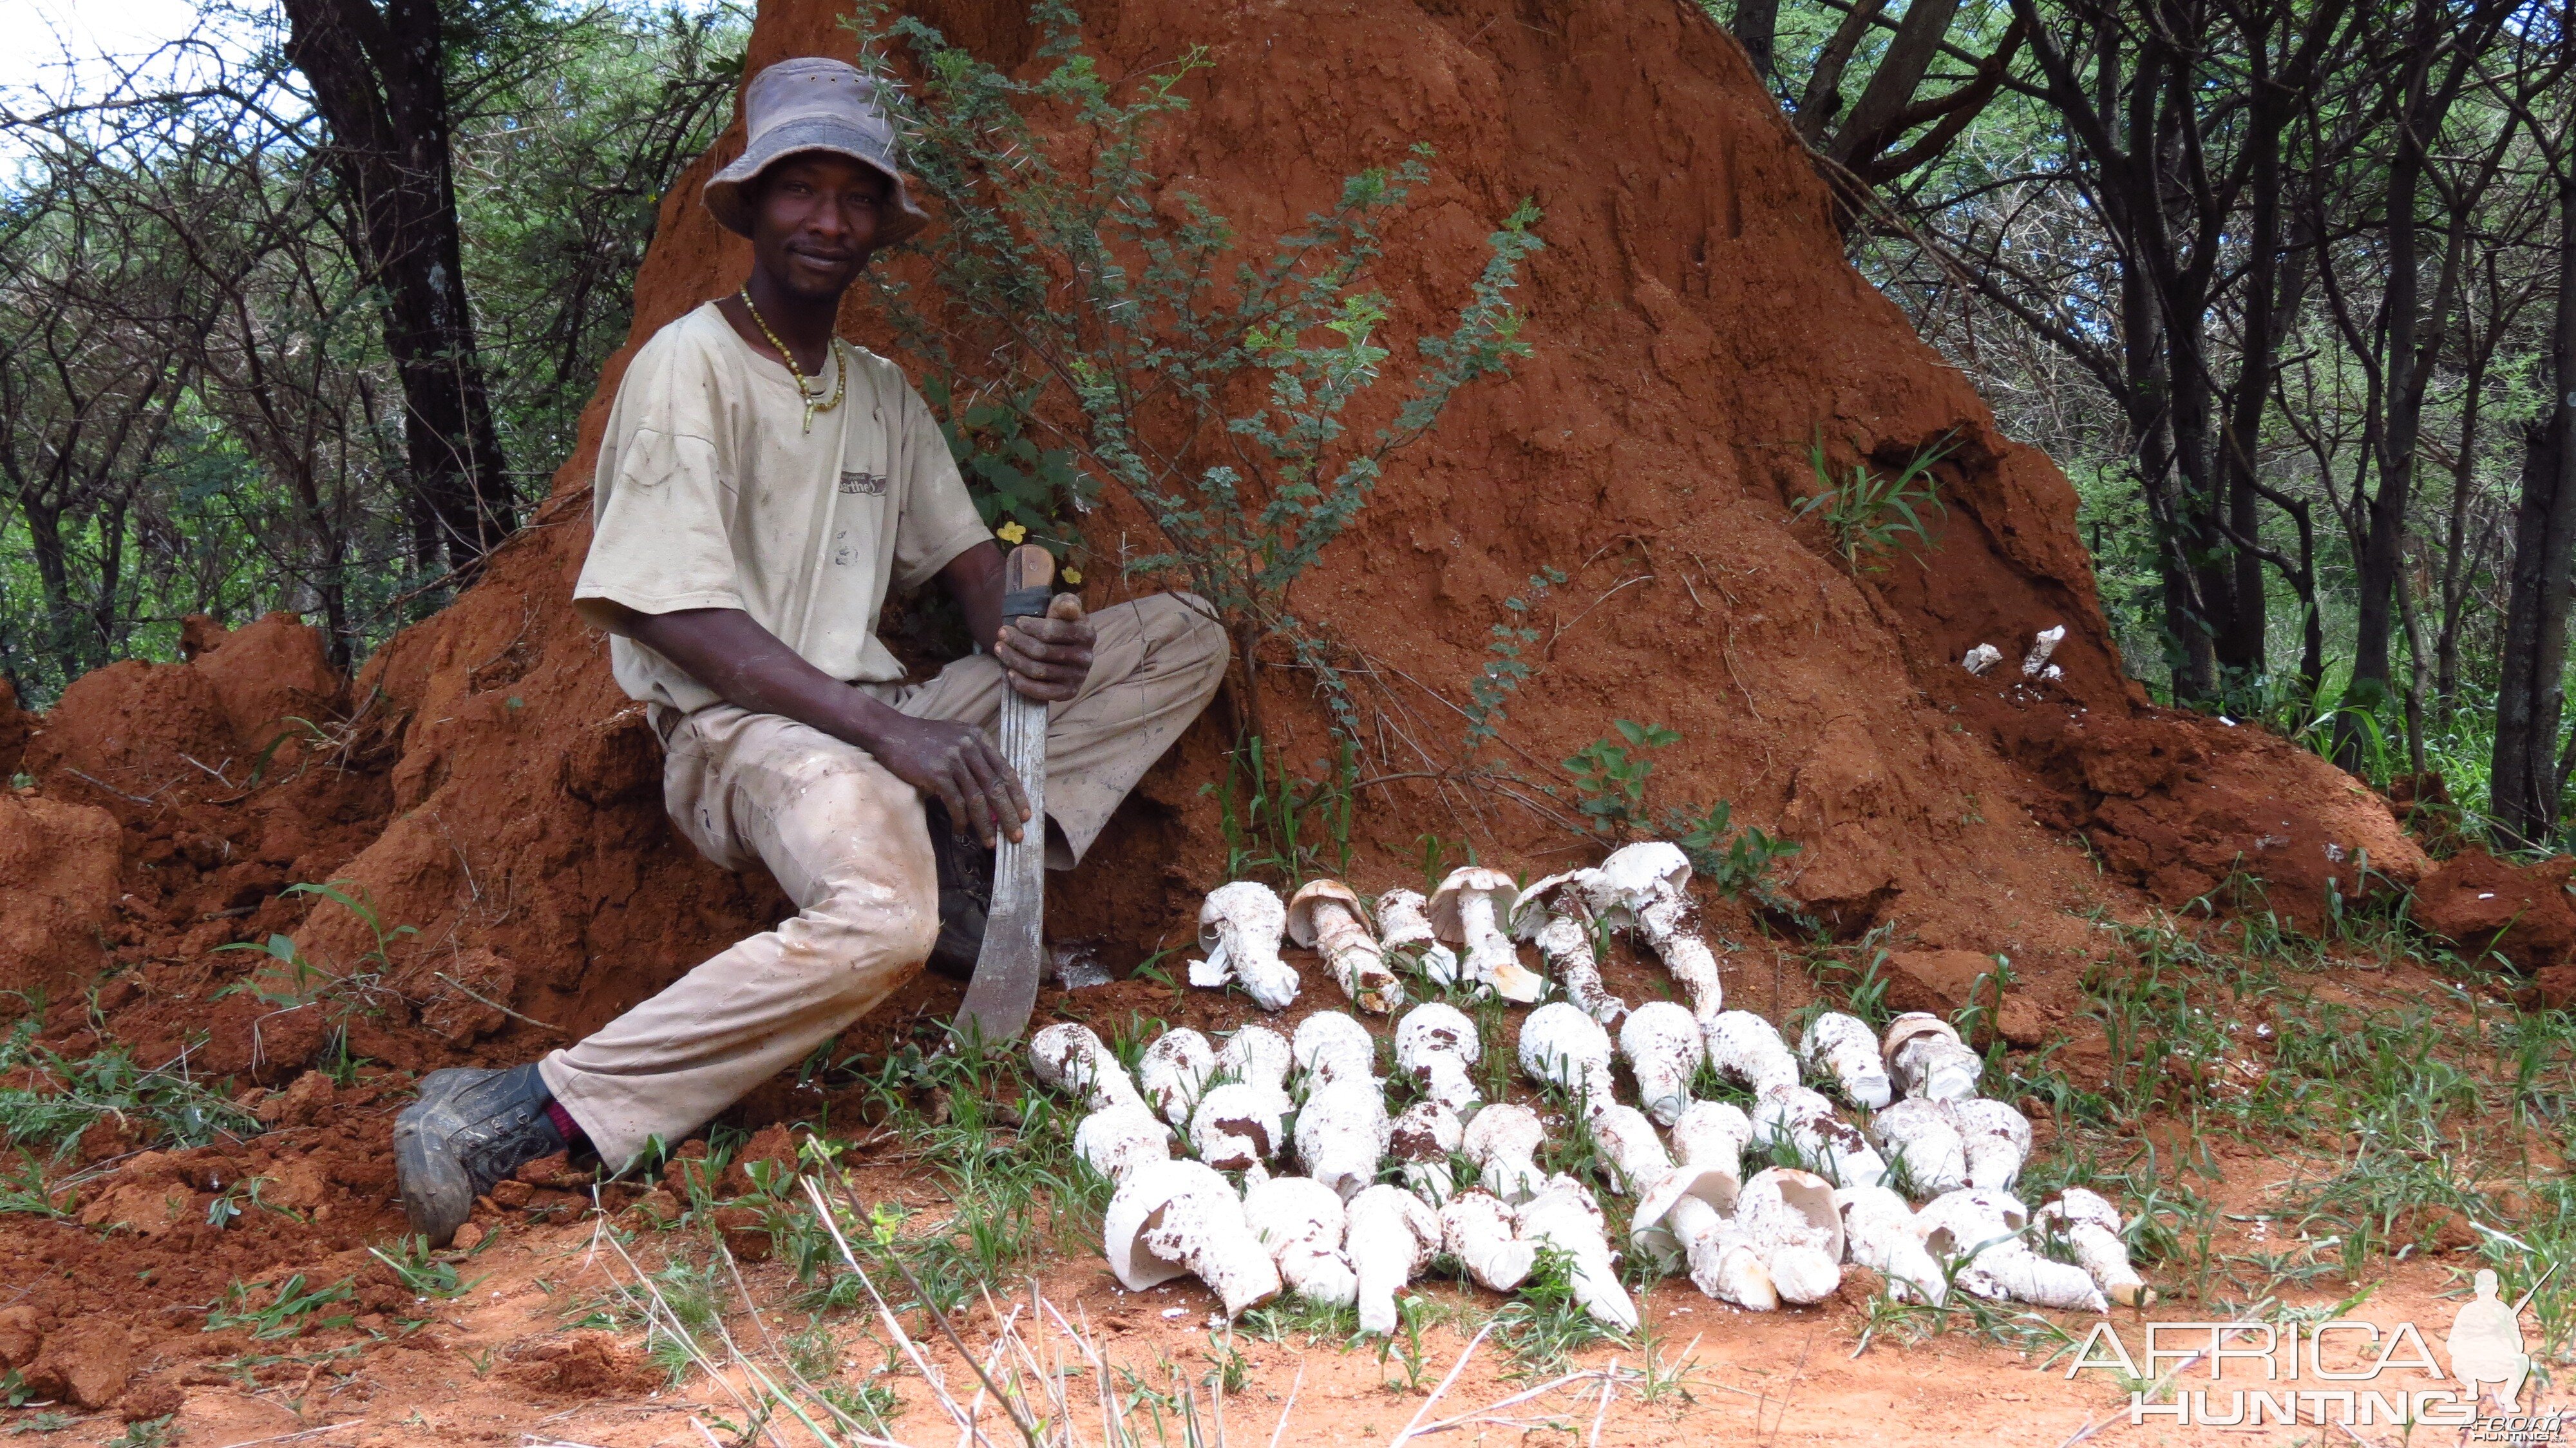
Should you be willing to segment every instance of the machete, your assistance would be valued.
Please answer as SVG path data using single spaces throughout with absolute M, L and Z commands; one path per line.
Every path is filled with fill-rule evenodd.
M 1018 779 L 1032 813 L 1019 842 L 1001 834 L 997 839 L 993 889 L 982 946 L 955 1026 L 962 1036 L 997 1045 L 1017 1038 L 1033 1011 L 1043 966 L 1043 929 L 1047 704 L 1024 696 L 1004 681 L 1000 707 L 999 748 Z M 1049 550 L 1033 544 L 1015 548 L 1004 565 L 1004 623 L 1047 612 L 1055 565 Z

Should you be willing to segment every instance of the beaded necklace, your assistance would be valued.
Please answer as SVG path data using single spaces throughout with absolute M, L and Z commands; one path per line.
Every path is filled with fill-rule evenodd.
M 804 407 L 803 432 L 810 434 L 813 417 L 819 411 L 828 412 L 840 403 L 845 393 L 846 381 L 846 361 L 836 343 L 831 348 L 836 366 L 836 383 L 828 400 L 823 400 L 818 391 L 809 391 L 806 378 L 793 353 L 770 327 L 750 298 L 746 284 L 737 295 L 763 335 L 779 353 L 794 380 Z

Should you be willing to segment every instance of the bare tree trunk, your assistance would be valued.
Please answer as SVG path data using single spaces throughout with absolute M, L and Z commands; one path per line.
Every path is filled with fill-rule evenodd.
M 2552 409 L 2523 428 L 2526 448 L 2502 648 L 2497 728 L 2491 764 L 2491 810 L 2497 842 L 2505 846 L 2551 846 L 2557 833 L 2567 763 L 2556 758 L 2561 719 L 2572 569 L 2576 564 L 2576 134 L 2563 135 L 2555 166 L 2559 217 L 2558 284 L 2552 330 Z
M 337 166 L 356 201 L 369 262 L 385 296 L 384 337 L 405 389 L 408 466 L 423 543 L 435 536 L 462 583 L 515 525 L 516 500 L 494 425 L 463 284 L 460 225 L 450 164 L 451 123 L 446 92 L 444 27 L 437 0 L 387 0 L 382 10 L 368 0 L 283 0 L 290 27 L 287 54 L 310 83 L 316 107 L 334 134 Z
M 1774 78 L 1776 71 L 1775 59 L 1778 0 L 1736 0 L 1729 29 L 1746 51 L 1757 76 L 1767 84 Z

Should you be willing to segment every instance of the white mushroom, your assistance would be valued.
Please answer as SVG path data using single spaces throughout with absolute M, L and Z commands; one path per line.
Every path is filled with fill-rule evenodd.
M 1776 1084 L 1758 1095 L 1751 1115 L 1759 1139 L 1790 1145 L 1824 1177 L 1837 1185 L 1882 1185 L 1888 1168 L 1860 1130 L 1840 1120 L 1827 1099 L 1812 1089 L 1792 1084 Z
M 1723 993 L 1713 952 L 1695 933 L 1696 909 L 1686 889 L 1692 872 L 1687 858 L 1677 846 L 1658 841 L 1633 843 L 1611 853 L 1586 885 L 1592 911 L 1615 926 L 1633 925 L 1664 962 L 1668 971 L 1689 995 L 1694 1016 L 1705 1022 L 1722 1010 Z
M 1916 1214 L 1916 1226 L 1928 1253 L 1938 1262 L 1954 1264 L 1953 1277 L 1960 1287 L 1989 1300 L 2013 1299 L 2057 1310 L 2107 1311 L 2107 1302 L 2084 1268 L 2050 1260 L 2032 1251 L 2019 1234 L 2030 1223 L 2026 1207 L 2006 1192 L 1964 1189 L 1939 1196 Z
M 1286 1080 L 1295 1060 L 1289 1038 L 1257 1023 L 1241 1026 L 1217 1052 L 1216 1076 L 1262 1088 L 1286 1100 Z
M 1514 1208 L 1489 1192 L 1472 1187 L 1453 1196 L 1439 1209 L 1445 1249 L 1459 1260 L 1474 1281 L 1495 1291 L 1510 1292 L 1519 1287 L 1534 1264 L 1538 1244 L 1518 1237 Z
M 1404 1189 L 1383 1184 L 1369 1186 L 1348 1202 L 1344 1250 L 1357 1279 L 1357 1306 L 1360 1328 L 1364 1333 L 1391 1334 L 1400 1322 L 1394 1295 L 1427 1267 L 1443 1239 L 1441 1223 L 1433 1211 Z
M 1984 1062 L 1962 1043 L 1955 1028 L 1930 1013 L 1912 1012 L 1895 1018 L 1882 1041 L 1882 1050 L 1894 1085 L 1902 1096 L 1951 1101 L 1975 1095 Z
M 1258 882 L 1240 881 L 1221 886 L 1206 898 L 1200 916 L 1199 943 L 1207 959 L 1189 961 L 1187 973 L 1191 985 L 1211 989 L 1238 982 L 1263 1010 L 1283 1010 L 1299 993 L 1299 977 L 1280 957 L 1280 944 L 1286 923 L 1286 908 L 1273 889 Z
M 1136 1166 L 1170 1160 L 1174 1132 L 1140 1103 L 1112 1105 L 1090 1113 L 1078 1123 L 1074 1135 L 1074 1151 L 1086 1164 L 1113 1183 L 1122 1182 Z
M 1600 888 L 1597 870 L 1581 869 L 1546 877 L 1523 890 L 1513 912 L 1514 938 L 1535 944 L 1551 978 L 1561 984 L 1568 999 L 1605 1027 L 1616 1026 L 1628 1008 L 1623 1000 L 1607 992 L 1602 981 L 1593 930 L 1593 916 L 1587 899 Z
M 1914 1096 L 1890 1104 L 1873 1115 L 1867 1128 L 1893 1171 L 1901 1163 L 1903 1176 L 1917 1198 L 1929 1198 L 1967 1185 L 1967 1162 L 1960 1132 L 1942 1103 Z
M 1456 1190 L 1450 1157 L 1463 1143 L 1463 1125 L 1457 1115 L 1434 1099 L 1417 1101 L 1395 1118 L 1390 1131 L 1389 1154 L 1398 1164 L 1404 1187 L 1436 1209 Z
M 1275 1296 L 1282 1286 L 1277 1266 L 1246 1224 L 1240 1199 L 1217 1171 L 1197 1161 L 1175 1160 L 1141 1165 L 1129 1173 L 1112 1198 L 1103 1219 L 1102 1238 L 1112 1272 L 1128 1290 L 1142 1290 L 1184 1274 L 1195 1275 L 1216 1293 L 1229 1319 Z
M 1721 1170 L 1731 1182 L 1739 1182 L 1743 1154 L 1754 1136 L 1754 1126 L 1745 1112 L 1728 1102 L 1693 1102 L 1672 1127 L 1672 1143 L 1683 1164 L 1698 1168 Z M 1736 1190 L 1730 1185 L 1724 1196 L 1730 1210 Z
M 1722 1079 L 1759 1093 L 1775 1085 L 1797 1085 L 1802 1076 L 1796 1059 L 1771 1022 L 1747 1010 L 1724 1011 L 1701 1021 L 1708 1061 Z
M 1503 999 L 1519 1003 L 1534 1003 L 1545 994 L 1545 979 L 1524 968 L 1503 923 L 1509 920 L 1520 891 L 1510 876 L 1496 870 L 1471 864 L 1449 873 L 1427 904 L 1430 922 L 1441 939 L 1466 946 L 1460 969 L 1464 980 L 1489 987 Z
M 1835 1200 L 1843 1221 L 1847 1259 L 1880 1273 L 1886 1279 L 1891 1295 L 1935 1306 L 1946 1298 L 1947 1284 L 1941 1268 L 1926 1251 L 1916 1230 L 1914 1213 L 1899 1194 L 1884 1186 L 1849 1186 L 1836 1190 Z
M 1538 1246 L 1555 1248 L 1570 1258 L 1570 1285 L 1574 1299 L 1593 1319 L 1623 1333 L 1635 1330 L 1639 1320 L 1636 1306 L 1619 1281 L 1600 1209 L 1580 1184 L 1560 1173 L 1515 1212 L 1516 1235 Z
M 1358 1281 L 1341 1246 L 1347 1221 L 1342 1198 L 1322 1184 L 1301 1176 L 1280 1176 L 1262 1182 L 1246 1190 L 1243 1208 L 1247 1224 L 1270 1253 L 1287 1287 L 1308 1301 L 1329 1306 L 1350 1306 L 1356 1299 Z
M 1375 1181 L 1379 1162 L 1388 1148 L 1392 1129 L 1380 1090 L 1373 1080 L 1339 1081 L 1311 1091 L 1297 1117 L 1295 1139 L 1299 1157 L 1308 1175 L 1330 1187 L 1347 1202 Z
M 2085 1188 L 2069 1187 L 2055 1200 L 2042 1206 L 2037 1214 L 2044 1228 L 2063 1236 L 2077 1262 L 2111 1301 L 2142 1309 L 2154 1305 L 2156 1293 L 2144 1283 L 2130 1263 L 2118 1211 L 2108 1200 Z
M 2003 659 L 2002 651 L 1990 643 L 1980 643 L 1971 648 L 1960 662 L 1964 670 L 1974 676 L 1982 676 Z
M 1345 882 L 1329 879 L 1310 880 L 1288 902 L 1287 933 L 1298 945 L 1317 949 L 1340 988 L 1361 1010 L 1384 1014 L 1403 1004 L 1402 984 L 1385 964 L 1380 946 L 1368 928 L 1358 895 Z
M 2062 624 L 2037 632 L 2022 664 L 2022 673 L 2027 678 L 2039 677 L 2047 667 L 2053 651 L 2065 637 L 2066 629 Z
M 2000 1190 L 2011 1188 L 2031 1148 L 2031 1125 L 2021 1113 L 2003 1102 L 1973 1097 L 1945 1103 L 1962 1139 L 1968 1186 Z
M 1535 1154 L 1544 1141 L 1544 1128 L 1537 1114 L 1525 1105 L 1498 1103 L 1486 1106 L 1465 1122 L 1461 1149 L 1479 1168 L 1482 1188 L 1509 1203 L 1523 1203 L 1544 1186 L 1546 1178 L 1535 1165 Z
M 1204 1035 L 1194 1029 L 1180 1028 L 1168 1031 L 1147 1046 L 1139 1057 L 1138 1071 L 1145 1098 L 1166 1121 L 1177 1127 L 1187 1125 L 1210 1076 L 1217 1070 L 1217 1053 Z
M 1435 984 L 1445 988 L 1455 985 L 1461 977 L 1458 958 L 1446 945 L 1439 943 L 1425 910 L 1426 898 L 1417 891 L 1397 887 L 1378 896 L 1376 907 L 1381 929 L 1381 949 L 1388 957 L 1405 948 L 1417 951 L 1423 972 Z
M 1439 1002 L 1427 1002 L 1410 1009 L 1399 1021 L 1394 1035 L 1397 1068 L 1416 1082 L 1427 1096 L 1463 1117 L 1481 1100 L 1469 1070 L 1481 1056 L 1481 1044 L 1474 1023 L 1455 1007 Z
M 1299 1023 L 1292 1037 L 1292 1053 L 1297 1067 L 1306 1074 L 1309 1088 L 1349 1080 L 1375 1081 L 1375 1040 L 1355 1018 L 1337 1011 L 1318 1011 Z
M 1555 1085 L 1586 1111 L 1608 1104 L 1614 1100 L 1611 1041 L 1602 1026 L 1570 1002 L 1556 1000 L 1538 1008 L 1523 1021 L 1517 1043 L 1518 1061 L 1524 1073 L 1536 1083 Z
M 1707 1053 L 1700 1028 L 1686 1007 L 1671 1001 L 1653 1001 L 1638 1006 L 1620 1025 L 1619 1046 L 1638 1083 L 1640 1101 L 1658 1122 L 1670 1126 L 1691 1104 L 1690 1086 Z
M 1887 1105 L 1894 1097 L 1875 1033 L 1858 1017 L 1838 1012 L 1824 1012 L 1809 1023 L 1800 1040 L 1797 1054 L 1808 1064 L 1821 1067 L 1832 1076 L 1843 1096 L 1855 1106 L 1872 1111 Z
M 1069 1022 L 1045 1027 L 1032 1035 L 1029 1046 L 1033 1072 L 1042 1085 L 1083 1099 L 1087 1110 L 1096 1111 L 1119 1105 L 1144 1105 L 1144 1099 L 1116 1057 L 1090 1028 Z
M 1844 1245 L 1841 1218 L 1834 1205 L 1832 1185 L 1812 1173 L 1774 1167 L 1762 1171 L 1745 1184 L 1737 1199 L 1735 1220 L 1763 1262 L 1774 1290 L 1782 1300 L 1805 1305 L 1823 1300 L 1837 1290 Z
M 1199 1101 L 1190 1123 L 1191 1146 L 1198 1159 L 1219 1170 L 1245 1173 L 1249 1182 L 1266 1179 L 1284 1134 L 1281 1123 L 1283 1099 L 1276 1093 L 1250 1083 L 1230 1082 L 1211 1087 Z
M 1623 1195 L 1636 1195 L 1671 1171 L 1673 1164 L 1651 1121 L 1635 1108 L 1614 1101 L 1589 1112 L 1584 1123 L 1597 1154 L 1609 1169 L 1607 1185 Z

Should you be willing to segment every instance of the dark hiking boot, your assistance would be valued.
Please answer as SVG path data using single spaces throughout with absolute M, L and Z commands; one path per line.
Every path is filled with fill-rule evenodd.
M 944 977 L 965 982 L 972 977 L 984 937 L 992 889 L 993 852 L 971 836 L 954 833 L 943 805 L 935 800 L 927 804 L 927 821 L 936 864 L 939 901 L 939 933 L 928 961 L 929 969 Z
M 434 1247 L 445 1247 L 470 1214 L 476 1199 L 527 1161 L 566 1150 L 566 1142 L 545 1108 L 552 1099 L 534 1062 L 505 1070 L 451 1068 L 433 1072 L 421 1079 L 419 1099 L 398 1115 L 393 1136 L 399 1187 L 411 1227 Z

